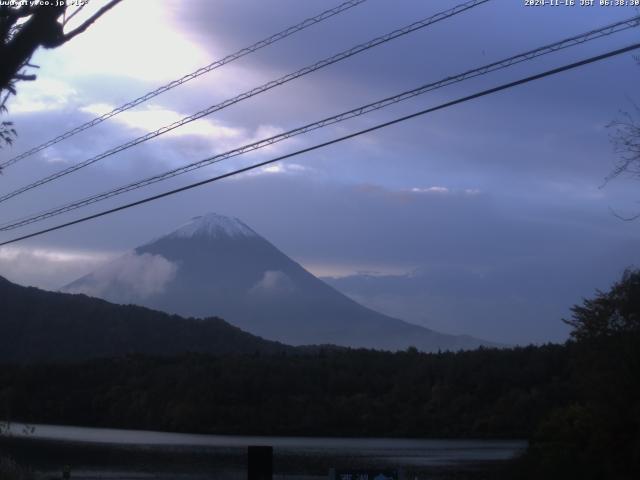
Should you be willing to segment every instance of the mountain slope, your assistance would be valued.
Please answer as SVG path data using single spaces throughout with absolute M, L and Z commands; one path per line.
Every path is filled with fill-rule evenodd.
M 169 355 L 190 352 L 220 354 L 289 351 L 291 347 L 261 339 L 242 331 L 218 318 L 188 319 L 132 305 L 122 306 L 86 296 L 44 291 L 36 288 L 18 286 L 0 276 L 0 362 L 30 362 L 60 360 L 76 360 L 97 357 L 116 356 L 131 353 L 140 353 L 156 355 Z
M 200 317 L 216 315 L 253 334 L 295 345 L 331 343 L 336 345 L 397 350 L 413 345 L 424 351 L 471 348 L 488 343 L 466 336 L 446 335 L 378 313 L 355 302 L 315 277 L 238 219 L 209 214 L 194 219 L 177 230 L 138 248 L 121 258 L 65 287 L 64 291 L 85 293 L 119 303 L 133 303 L 180 315 Z

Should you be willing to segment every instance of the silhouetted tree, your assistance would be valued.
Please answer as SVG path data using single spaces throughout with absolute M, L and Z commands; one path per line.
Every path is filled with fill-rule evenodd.
M 594 298 L 585 300 L 572 308 L 572 319 L 564 321 L 573 327 L 571 334 L 573 341 L 568 343 L 571 353 L 571 376 L 575 396 L 569 405 L 557 406 L 539 425 L 524 461 L 530 463 L 522 470 L 527 472 L 526 478 L 599 480 L 604 479 L 622 480 L 640 478 L 640 365 L 640 270 L 627 270 L 620 281 L 614 283 L 608 292 L 598 291 Z
M 574 328 L 570 334 L 576 341 L 595 340 L 602 339 L 616 335 L 640 333 L 640 270 L 627 270 L 620 281 L 615 283 L 608 292 L 598 291 L 594 299 L 584 299 L 583 304 L 572 307 L 572 319 L 563 321 Z
M 621 111 L 620 118 L 611 122 L 607 127 L 612 130 L 610 138 L 611 142 L 618 157 L 616 164 L 613 170 L 606 179 L 607 182 L 612 179 L 624 174 L 629 174 L 634 177 L 640 178 L 640 106 L 631 99 L 631 109 L 626 111 Z M 640 217 L 640 212 L 630 217 L 623 217 L 617 214 L 618 217 L 624 220 L 634 220 Z M 636 60 L 640 68 L 640 56 L 636 56 Z
M 110 0 L 77 27 L 69 31 L 64 31 L 67 24 L 88 2 L 81 3 L 71 12 L 65 2 L 34 2 L 30 0 L 23 2 L 4 2 L 0 7 L 0 113 L 6 112 L 6 103 L 9 96 L 16 93 L 15 85 L 18 81 L 34 81 L 36 76 L 29 68 L 38 68 L 29 63 L 31 57 L 39 47 L 54 48 L 61 46 L 83 32 L 105 13 L 122 0 Z M 3 121 L 0 125 L 0 144 L 11 142 L 16 133 L 11 122 Z

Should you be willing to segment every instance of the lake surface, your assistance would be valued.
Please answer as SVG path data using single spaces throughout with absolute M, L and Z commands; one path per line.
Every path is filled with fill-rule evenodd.
M 72 465 L 73 479 L 199 478 L 246 479 L 246 446 L 251 445 L 269 445 L 274 447 L 274 470 L 276 478 L 326 478 L 329 468 L 348 469 L 401 469 L 407 472 L 407 478 L 434 478 L 425 472 L 474 468 L 481 464 L 508 460 L 526 448 L 526 442 L 519 440 L 450 440 L 428 439 L 233 436 L 190 434 L 47 425 L 26 425 L 14 423 L 0 445 L 0 449 L 44 473 L 44 478 L 49 478 L 65 464 Z

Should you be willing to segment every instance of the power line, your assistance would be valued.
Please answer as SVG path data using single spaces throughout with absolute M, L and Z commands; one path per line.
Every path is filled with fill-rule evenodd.
M 563 49 L 640 25 L 640 15 L 630 19 L 618 22 L 532 50 L 453 76 L 368 104 L 288 131 L 223 153 L 214 155 L 205 159 L 98 194 L 61 206 L 0 225 L 0 231 L 7 231 L 61 214 L 140 188 L 234 157 L 277 143 L 283 140 L 378 110 L 436 89 L 495 71 Z
M 368 0 L 349 0 L 333 8 L 325 11 L 313 17 L 308 18 L 301 22 L 220 59 L 166 84 L 85 123 L 6 161 L 0 163 L 0 169 L 10 166 L 40 151 L 101 123 L 106 120 L 187 82 L 272 44 L 356 6 Z
M 524 84 L 615 56 L 640 48 L 640 42 L 635 44 L 553 69 L 492 88 L 433 107 L 361 130 L 347 135 L 262 162 L 194 183 L 140 200 L 68 222 L 19 237 L 0 243 L 3 246 L 91 220 L 113 213 L 166 197 L 207 184 L 227 178 L 289 158 L 306 153 L 362 135 L 436 111 Z
M 491 0 L 472 0 L 381 36 L 305 67 L 297 71 L 284 76 L 205 109 L 125 143 L 111 149 L 98 155 L 50 175 L 28 185 L 1 196 L 0 203 L 27 191 L 74 172 L 108 157 L 173 130 L 201 118 L 288 82 L 340 61 L 423 28 L 468 10 Z

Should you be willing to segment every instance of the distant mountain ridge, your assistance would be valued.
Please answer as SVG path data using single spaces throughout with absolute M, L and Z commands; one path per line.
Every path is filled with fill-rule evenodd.
M 446 335 L 378 313 L 355 302 L 320 280 L 292 260 L 239 219 L 211 213 L 193 219 L 176 230 L 137 248 L 120 258 L 64 287 L 64 291 L 89 294 L 120 304 L 132 303 L 175 314 L 197 317 L 218 316 L 252 334 L 293 345 L 324 344 L 392 350 L 405 349 L 410 346 L 426 351 L 470 349 L 494 344 L 467 336 Z
M 100 299 L 79 295 L 45 291 L 38 288 L 18 286 L 0 276 L 0 362 L 26 362 L 82 360 L 90 358 L 119 356 L 132 353 L 164 356 L 188 353 L 229 354 L 275 353 L 293 351 L 292 347 L 265 340 L 249 334 L 218 318 L 194 319 L 183 318 L 133 305 L 115 305 Z

